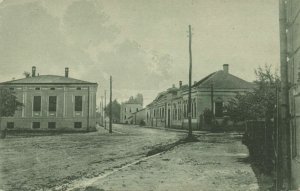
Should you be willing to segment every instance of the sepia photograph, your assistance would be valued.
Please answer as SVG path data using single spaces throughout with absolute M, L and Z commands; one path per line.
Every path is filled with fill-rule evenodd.
M 300 0 L 0 0 L 0 191 L 300 191 Z

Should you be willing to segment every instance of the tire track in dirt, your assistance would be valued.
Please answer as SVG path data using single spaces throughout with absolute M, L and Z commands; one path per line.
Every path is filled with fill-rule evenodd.
M 131 166 L 138 164 L 151 158 L 155 157 L 164 153 L 171 150 L 177 146 L 190 142 L 198 142 L 198 139 L 194 137 L 190 138 L 186 137 L 188 138 L 181 139 L 173 143 L 164 145 L 157 146 L 147 152 L 146 156 L 128 164 L 122 165 L 114 169 L 99 176 L 98 176 L 91 178 L 86 178 L 78 180 L 76 180 L 71 183 L 66 184 L 53 188 L 55 189 L 50 189 L 48 190 L 59 191 L 75 191 L 81 190 L 104 178 Z

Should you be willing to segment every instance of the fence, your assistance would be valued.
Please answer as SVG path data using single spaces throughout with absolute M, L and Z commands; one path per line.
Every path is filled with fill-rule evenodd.
M 276 167 L 277 155 L 276 151 L 277 145 L 277 129 L 273 122 L 257 121 L 246 121 L 246 129 L 245 133 L 243 137 L 243 142 L 248 148 L 250 157 L 255 164 L 265 173 L 274 175 L 276 171 Z

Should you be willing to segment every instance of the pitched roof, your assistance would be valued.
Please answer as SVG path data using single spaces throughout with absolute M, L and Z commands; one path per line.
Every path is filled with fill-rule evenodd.
M 73 78 L 61 76 L 53 75 L 40 75 L 40 76 L 25 78 L 0 83 L 1 84 L 40 84 L 98 84 L 96 83 L 95 83 L 79 80 Z
M 219 89 L 250 89 L 254 88 L 254 84 L 246 81 L 222 70 L 212 73 L 199 81 L 195 84 L 194 83 L 193 87 L 204 88 L 210 88 L 212 83 L 213 85 L 213 87 Z

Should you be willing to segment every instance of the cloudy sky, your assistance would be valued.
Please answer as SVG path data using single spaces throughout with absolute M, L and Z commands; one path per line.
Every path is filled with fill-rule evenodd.
M 39 74 L 47 74 L 64 75 L 64 67 L 70 67 L 70 77 L 99 83 L 98 98 L 103 94 L 104 89 L 108 89 L 110 75 L 113 75 L 114 97 L 121 101 L 125 100 L 130 96 L 142 92 L 146 104 L 152 101 L 158 92 L 162 91 L 181 80 L 186 84 L 188 79 L 188 39 L 187 35 L 188 25 L 191 24 L 193 29 L 193 81 L 197 81 L 212 72 L 222 69 L 222 65 L 226 63 L 230 65 L 230 72 L 246 80 L 251 81 L 255 79 L 254 69 L 265 64 L 273 65 L 277 69 L 279 65 L 279 42 L 278 5 L 277 0 L 131 0 L 0 0 L 0 82 L 21 78 L 24 71 L 31 71 L 31 66 L 35 65 Z

